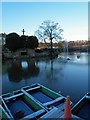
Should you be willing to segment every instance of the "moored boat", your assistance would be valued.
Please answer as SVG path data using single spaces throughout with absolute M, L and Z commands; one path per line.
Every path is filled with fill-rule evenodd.
M 26 95 L 19 90 L 20 91 L 17 91 L 13 92 L 13 95 L 9 93 L 9 94 L 2 95 L 2 99 L 1 97 L 2 103 L 2 107 L 6 110 L 12 120 L 13 119 L 17 120 L 20 119 L 32 119 L 36 118 L 34 119 L 38 118 L 37 119 L 41 116 L 47 112 L 47 110 L 33 99 L 29 96 L 27 95 Z
M 58 107 L 60 110 L 64 110 L 65 106 L 66 97 L 62 96 L 61 94 L 57 93 L 54 91 L 42 85 L 37 83 L 38 84 L 35 84 L 31 86 L 23 87 L 21 91 L 25 94 L 27 95 L 28 94 L 32 97 L 38 102 L 42 105 L 47 108 L 52 108 L 54 105 L 54 107 Z M 72 105 L 72 102 L 71 103 Z
M 90 118 L 90 93 L 86 93 L 88 94 L 84 95 L 84 97 L 82 98 L 73 106 L 72 111 L 73 114 L 78 116 L 79 117 L 83 119 L 89 120 Z
M 63 111 L 65 107 L 66 97 L 62 96 L 61 94 L 57 93 L 50 89 L 40 84 L 32 84 L 34 85 L 24 87 L 19 90 L 15 91 L 11 92 L 13 93 L 8 93 L 1 96 L 2 106 L 1 108 L 3 108 L 4 113 L 6 117 L 6 118 L 10 117 L 10 119 L 16 120 L 23 119 L 21 120 L 30 119 L 36 119 L 43 118 L 41 117 L 48 113 L 49 112 L 50 115 L 51 112 L 48 111 L 53 111 L 51 110 L 56 108 L 60 111 Z M 4 118 L 3 116 L 2 114 L 2 118 Z M 72 102 L 69 103 L 72 104 Z

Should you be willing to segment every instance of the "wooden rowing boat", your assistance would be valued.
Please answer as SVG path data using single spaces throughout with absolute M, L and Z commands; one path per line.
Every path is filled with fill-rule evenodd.
M 61 94 L 57 93 L 54 91 L 40 84 L 35 84 L 31 86 L 23 87 L 21 90 L 22 92 L 27 95 L 27 94 L 34 98 L 34 99 L 42 105 L 47 108 L 52 109 L 53 105 L 54 107 L 58 107 L 60 110 L 64 110 L 65 106 L 66 97 L 62 96 Z M 71 103 L 72 105 L 72 102 Z
M 15 91 L 11 92 L 13 93 L 8 93 L 1 96 L 2 106 L 0 106 L 1 110 L 3 111 L 2 118 L 5 118 L 3 117 L 4 115 L 6 119 L 7 118 L 9 117 L 11 119 L 16 120 L 23 119 L 21 120 L 30 119 L 38 119 L 42 117 L 42 116 L 46 114 L 54 108 L 56 107 L 59 111 L 63 111 L 65 107 L 65 105 L 66 97 L 62 96 L 61 94 L 57 93 L 54 91 L 40 84 L 32 84 L 34 85 L 24 87 L 19 90 Z M 72 105 L 72 102 L 71 103 Z
M 89 120 L 90 118 L 90 93 L 86 93 L 88 94 L 84 95 L 84 97 L 83 97 L 73 106 L 72 111 L 73 114 L 78 116 L 79 117 L 83 119 L 85 119 Z
M 2 106 L 7 113 L 10 117 L 12 119 L 18 120 L 19 119 L 31 119 L 38 118 L 47 112 L 47 110 L 36 101 L 28 95 L 25 94 L 20 90 L 18 91 L 13 92 L 13 95 L 9 93 L 9 94 L 2 95 L 2 99 L 1 97 L 2 102 Z

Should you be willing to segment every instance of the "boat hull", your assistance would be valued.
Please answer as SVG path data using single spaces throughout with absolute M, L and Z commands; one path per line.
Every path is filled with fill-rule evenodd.
M 2 106 L 3 108 L 7 113 L 10 118 L 11 119 L 16 120 L 23 119 L 21 120 L 30 119 L 38 119 L 40 118 L 51 110 L 56 107 L 58 109 L 61 111 L 64 111 L 66 99 L 67 98 L 61 95 L 62 94 L 57 93 L 50 89 L 40 84 L 35 84 L 33 85 L 24 87 L 19 90 L 15 91 L 14 92 L 5 94 L 1 96 Z M 5 113 L 6 117 L 8 116 Z M 71 104 L 73 103 L 71 102 L 70 102 Z
M 33 84 L 35 85 L 24 87 L 22 88 L 22 92 L 26 93 L 24 94 L 29 94 L 31 96 L 42 105 L 45 107 L 51 109 L 54 105 L 54 107 L 58 107 L 60 110 L 64 110 L 65 106 L 66 97 L 62 96 L 61 94 L 57 93 L 50 89 L 40 84 Z M 72 104 L 72 102 L 69 103 Z
M 90 118 L 90 93 L 87 93 L 84 97 L 80 99 L 78 103 L 77 103 L 73 106 L 72 111 L 73 114 L 78 116 L 82 118 L 82 119 L 86 119 L 89 120 Z
M 23 91 L 18 91 L 16 92 L 15 90 L 15 95 L 13 92 L 13 95 L 7 94 L 2 96 L 2 103 L 3 103 L 2 107 L 6 110 L 9 115 L 11 119 L 15 119 L 15 120 L 28 118 L 30 119 L 34 118 L 38 118 L 39 115 L 39 117 L 47 112 L 47 110 L 33 99 L 29 96 L 23 93 L 21 92 Z

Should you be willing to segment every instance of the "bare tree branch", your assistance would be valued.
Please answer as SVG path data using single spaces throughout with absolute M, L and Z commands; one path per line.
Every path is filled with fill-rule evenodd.
M 38 34 L 36 36 L 39 38 L 37 39 L 44 40 L 45 43 L 48 43 L 45 41 L 50 41 L 50 42 L 52 46 L 52 41 L 54 40 L 58 41 L 59 39 L 59 42 L 62 38 L 62 34 L 61 34 L 63 31 L 64 30 L 60 28 L 59 23 L 55 23 L 54 21 L 47 20 L 43 22 L 39 27 L 39 28 L 36 33 Z

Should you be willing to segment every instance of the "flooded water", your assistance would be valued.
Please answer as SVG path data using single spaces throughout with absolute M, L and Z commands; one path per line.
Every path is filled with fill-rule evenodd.
M 71 59 L 70 60 L 66 60 L 66 58 L 64 59 L 65 56 L 63 54 L 61 59 L 61 55 L 56 58 L 52 59 L 46 58 L 31 59 L 12 60 L 9 60 L 2 64 L 2 93 L 12 92 L 13 91 L 19 89 L 24 86 L 31 85 L 37 83 L 39 83 L 57 92 L 61 91 L 61 94 L 65 96 L 70 95 L 70 97 L 73 103 L 76 103 L 82 96 L 88 92 L 88 67 L 90 67 L 89 59 L 90 57 L 87 53 L 81 53 L 80 56 L 76 53 L 72 53 L 74 54 L 70 54 L 67 56 Z

